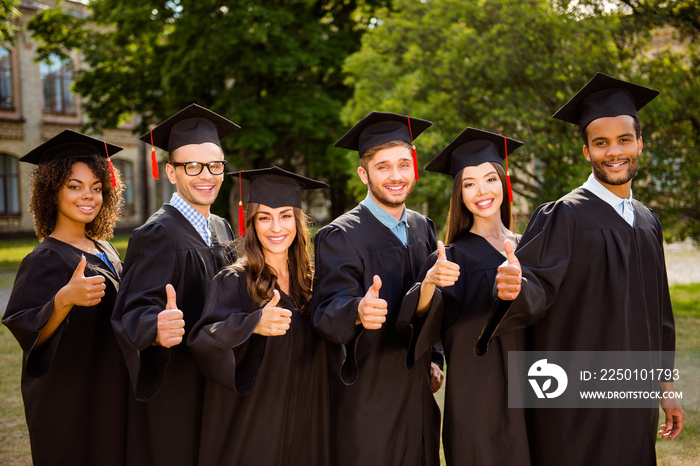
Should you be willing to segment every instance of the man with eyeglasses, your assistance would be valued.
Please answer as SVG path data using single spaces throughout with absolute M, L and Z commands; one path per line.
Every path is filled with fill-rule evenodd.
M 215 201 L 223 180 L 226 163 L 220 140 L 241 128 L 232 122 L 205 108 L 192 104 L 169 118 L 140 138 L 144 141 L 169 152 L 166 175 L 177 188 L 169 203 L 165 204 L 131 235 L 124 263 L 124 271 L 112 318 L 112 324 L 124 356 L 138 403 L 130 409 L 127 456 L 127 465 L 155 465 L 196 464 L 197 459 L 204 382 L 186 345 L 186 334 L 200 317 L 210 282 L 219 270 L 233 261 L 231 244 L 233 237 L 230 225 L 222 218 L 210 213 L 210 206 Z

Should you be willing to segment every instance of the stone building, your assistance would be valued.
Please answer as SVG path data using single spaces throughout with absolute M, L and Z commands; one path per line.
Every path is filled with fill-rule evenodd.
M 65 129 L 81 131 L 87 117 L 82 113 L 80 96 L 72 92 L 74 71 L 84 66 L 79 53 L 73 53 L 68 61 L 52 56 L 49 64 L 36 62 L 36 43 L 30 39 L 25 27 L 30 18 L 43 8 L 54 5 L 54 0 L 23 2 L 20 6 L 20 17 L 16 20 L 20 29 L 12 46 L 0 46 L 0 236 L 30 235 L 33 231 L 33 218 L 28 208 L 30 196 L 30 176 L 34 166 L 17 161 L 26 153 Z M 150 179 L 150 150 L 134 135 L 135 120 L 118 128 L 93 135 L 125 149 L 112 157 L 113 164 L 121 171 L 127 187 L 123 215 L 118 227 L 121 231 L 129 231 L 140 224 L 171 195 L 172 187 L 163 175 L 159 181 Z M 79 2 L 68 1 L 63 4 L 80 15 L 86 13 L 86 6 Z M 162 162 L 161 174 L 165 173 Z

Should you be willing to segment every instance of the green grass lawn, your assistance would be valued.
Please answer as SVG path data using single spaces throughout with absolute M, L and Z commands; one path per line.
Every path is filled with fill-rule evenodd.
M 8 329 L 0 324 L 0 465 L 31 465 L 28 437 L 20 391 L 21 350 Z M 685 413 L 685 429 L 679 438 L 672 441 L 662 440 L 657 441 L 659 465 L 679 465 L 683 466 L 700 465 L 698 454 L 700 450 L 700 430 L 697 423 L 700 418 L 700 404 L 698 390 L 700 383 L 700 364 L 694 364 L 695 372 L 680 388 L 684 389 L 684 399 L 682 403 Z M 677 349 L 694 358 L 694 362 L 700 360 L 700 283 L 671 286 L 671 296 L 676 317 L 677 339 Z M 21 260 L 37 242 L 33 241 L 0 241 L 0 288 L 11 287 L 14 274 Z M 124 258 L 128 236 L 121 236 L 112 241 Z M 442 408 L 444 392 L 442 388 L 435 397 Z

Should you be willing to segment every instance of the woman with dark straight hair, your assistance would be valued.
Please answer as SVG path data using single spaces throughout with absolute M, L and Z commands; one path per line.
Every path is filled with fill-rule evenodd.
M 255 464 L 272 466 L 285 464 L 325 465 L 329 464 L 329 415 L 325 342 L 314 333 L 309 316 L 313 276 L 310 260 L 308 219 L 301 209 L 301 189 L 317 189 L 328 185 L 272 166 L 267 169 L 251 170 L 232 174 L 250 180 L 242 251 L 237 262 L 220 272 L 213 280 L 202 315 L 189 336 L 188 343 L 200 368 L 207 378 L 204 399 L 199 465 L 240 465 Z
M 503 248 L 505 239 L 517 244 L 519 236 L 511 231 L 510 183 L 501 163 L 509 153 L 520 147 L 522 143 L 496 134 L 468 127 L 426 166 L 426 170 L 452 175 L 454 181 L 446 228 L 445 245 L 438 243 L 438 249 L 428 259 L 419 273 L 419 280 L 409 292 L 404 300 L 401 320 L 424 319 L 416 347 L 416 356 L 431 344 L 441 339 L 447 360 L 443 436 L 446 463 L 450 465 L 529 465 L 529 454 L 523 410 L 508 409 L 507 361 L 508 351 L 519 349 L 522 335 L 514 332 L 500 337 L 491 343 L 491 350 L 485 357 L 476 356 L 474 348 L 493 301 L 492 293 L 497 269 L 505 260 Z

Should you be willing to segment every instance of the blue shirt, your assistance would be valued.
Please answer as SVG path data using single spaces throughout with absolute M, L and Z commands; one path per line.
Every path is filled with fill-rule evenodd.
M 634 226 L 634 222 L 635 216 L 634 207 L 631 201 L 633 199 L 631 190 L 629 198 L 625 199 L 621 198 L 614 194 L 600 183 L 592 173 L 586 182 L 581 187 L 589 191 L 614 208 L 616 212 L 626 220 L 629 225 Z
M 406 210 L 405 206 L 400 220 L 390 214 L 381 207 L 373 200 L 368 192 L 367 196 L 361 203 L 370 210 L 371 213 L 394 234 L 401 241 L 404 246 L 407 246 L 407 231 Z
M 205 217 L 175 192 L 172 196 L 169 204 L 177 209 L 192 225 L 200 235 L 204 241 L 208 246 L 212 246 L 211 239 L 211 235 L 208 217 Z

